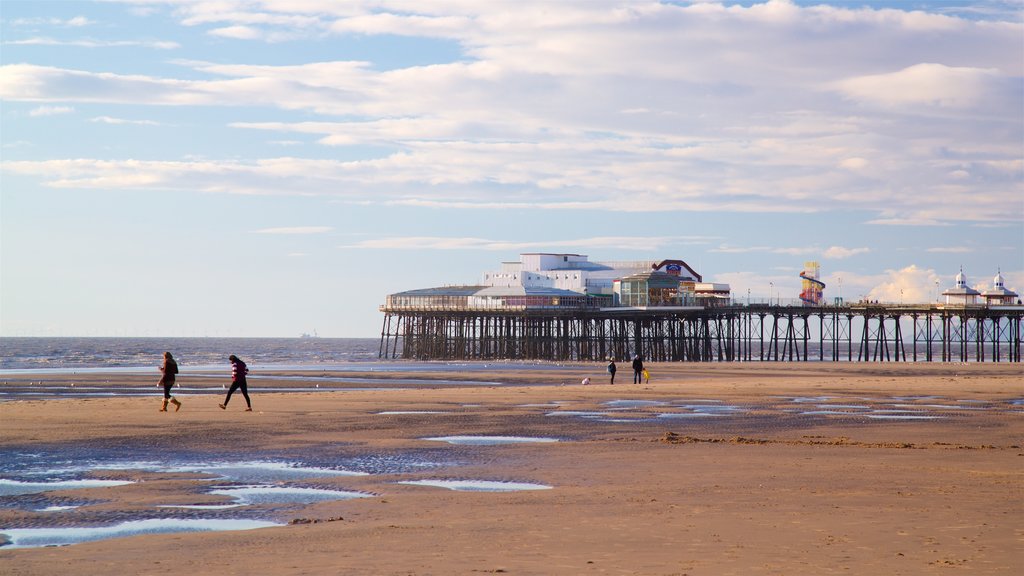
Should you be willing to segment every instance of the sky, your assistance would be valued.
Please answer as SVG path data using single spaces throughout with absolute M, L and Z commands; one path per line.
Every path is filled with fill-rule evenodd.
M 0 336 L 265 336 L 380 337 L 386 294 L 435 286 L 471 284 L 524 252 L 583 253 L 594 261 L 683 259 L 711 282 L 727 283 L 739 299 L 797 298 L 804 261 L 819 261 L 826 299 L 934 302 L 962 268 L 971 285 L 984 290 L 1000 270 L 1008 287 L 1024 295 L 1024 9 L 1018 0 L 796 1 L 642 1 L 420 0 L 0 1 Z

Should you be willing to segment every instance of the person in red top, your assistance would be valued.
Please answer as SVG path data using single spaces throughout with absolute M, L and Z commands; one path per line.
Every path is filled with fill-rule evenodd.
M 246 364 L 235 355 L 230 355 L 229 359 L 232 365 L 232 383 L 225 400 L 219 407 L 223 410 L 228 404 L 233 393 L 236 389 L 240 389 L 243 396 L 247 404 L 246 412 L 252 411 L 250 398 L 247 392 L 247 383 L 246 376 L 248 372 Z

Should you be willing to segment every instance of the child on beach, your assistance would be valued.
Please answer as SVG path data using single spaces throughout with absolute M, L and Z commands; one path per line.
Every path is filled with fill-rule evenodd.
M 169 402 L 174 404 L 176 413 L 180 408 L 182 403 L 172 396 L 170 392 L 174 385 L 178 369 L 177 365 L 170 352 L 164 352 L 163 357 L 163 363 L 160 368 L 162 375 L 158 385 L 162 385 L 164 390 L 164 397 L 159 411 L 166 412 L 167 408 Z
M 232 365 L 232 383 L 224 402 L 218 406 L 223 410 L 225 410 L 235 389 L 240 389 L 243 396 L 247 404 L 246 412 L 251 412 L 252 410 L 250 398 L 247 392 L 247 383 L 246 376 L 248 372 L 246 364 L 236 356 L 232 354 L 228 357 Z

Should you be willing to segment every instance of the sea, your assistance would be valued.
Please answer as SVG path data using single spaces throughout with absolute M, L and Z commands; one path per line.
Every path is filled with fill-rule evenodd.
M 331 369 L 378 362 L 380 340 L 371 338 L 264 338 L 174 337 L 133 338 L 117 337 L 1 337 L 0 342 L 0 373 L 31 371 L 50 372 L 156 371 L 162 362 L 163 352 L 170 352 L 183 372 L 228 366 L 228 356 L 233 354 L 244 360 L 251 367 L 282 369 Z

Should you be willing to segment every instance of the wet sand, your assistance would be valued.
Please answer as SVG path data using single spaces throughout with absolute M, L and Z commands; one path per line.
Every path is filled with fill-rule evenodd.
M 761 364 L 653 365 L 650 384 L 631 385 L 629 370 L 621 370 L 613 387 L 600 365 L 550 369 L 427 374 L 367 373 L 361 390 L 331 391 L 330 373 L 252 382 L 253 413 L 236 394 L 226 412 L 219 409 L 219 381 L 183 378 L 182 411 L 158 414 L 159 395 L 73 399 L 19 399 L 0 402 L 0 451 L 93 451 L 139 458 L 183 451 L 215 458 L 258 458 L 269 454 L 346 457 L 415 455 L 449 464 L 439 468 L 391 471 L 318 480 L 317 485 L 368 493 L 371 497 L 321 502 L 266 513 L 285 525 L 255 530 L 134 536 L 51 548 L 0 549 L 0 572 L 7 574 L 335 574 L 377 575 L 480 574 L 951 574 L 1016 574 L 1024 567 L 1024 390 L 1021 365 Z M 223 502 L 199 489 L 202 475 L 187 472 L 119 470 L 101 476 L 136 481 L 132 485 L 67 491 L 50 495 L 94 501 L 93 505 L 61 513 L 59 523 L 79 525 L 92 517 L 115 521 L 143 517 L 165 502 Z M 544 484 L 552 489 L 509 492 L 464 492 L 398 483 L 424 479 L 497 480 Z M 47 377 L 45 384 L 110 387 L 152 386 L 152 380 L 128 374 Z M 457 435 L 558 438 L 559 442 L 472 446 L 422 439 Z M 0 528 L 52 524 L 55 517 L 0 504 Z

